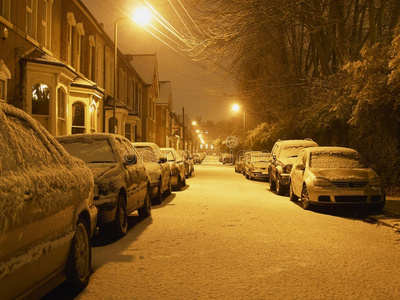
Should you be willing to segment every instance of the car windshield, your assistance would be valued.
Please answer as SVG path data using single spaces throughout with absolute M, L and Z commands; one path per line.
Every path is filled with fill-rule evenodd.
M 168 161 L 175 161 L 175 158 L 172 152 L 170 151 L 164 151 L 164 153 L 166 156 Z
M 356 152 L 347 152 L 343 151 L 341 152 L 321 152 L 311 153 L 310 160 L 310 167 L 314 168 L 335 169 L 351 169 L 366 168 L 368 167 L 360 155 Z
M 294 145 L 286 146 L 282 148 L 280 153 L 280 157 L 286 158 L 293 157 L 297 157 L 301 150 L 305 148 L 310 147 L 310 145 L 304 145 L 300 144 L 298 145 Z
M 251 162 L 266 162 L 270 161 L 270 153 L 262 153 L 260 154 L 252 154 L 251 157 Z
M 69 153 L 73 156 L 75 156 L 81 159 L 86 163 L 115 163 L 116 159 L 111 146 L 108 139 L 89 139 L 87 138 L 83 140 L 66 140 L 60 142 Z
M 135 146 L 135 147 L 139 153 L 143 161 L 147 163 L 148 162 L 158 162 L 157 156 L 156 154 L 151 147 L 143 146 Z

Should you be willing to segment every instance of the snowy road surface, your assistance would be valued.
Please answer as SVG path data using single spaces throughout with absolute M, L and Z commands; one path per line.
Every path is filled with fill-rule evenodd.
M 134 216 L 130 219 L 131 227 L 126 237 L 113 243 L 93 248 L 93 273 L 88 287 L 76 299 L 298 299 L 400 299 L 400 235 L 389 228 L 375 225 L 344 215 L 305 211 L 286 197 L 278 196 L 268 190 L 268 183 L 247 180 L 240 174 L 234 172 L 233 166 L 224 166 L 220 163 L 205 163 L 195 166 L 195 176 L 187 180 L 188 186 L 184 191 L 172 193 L 161 205 L 153 206 L 153 213 L 150 218 L 140 221 Z

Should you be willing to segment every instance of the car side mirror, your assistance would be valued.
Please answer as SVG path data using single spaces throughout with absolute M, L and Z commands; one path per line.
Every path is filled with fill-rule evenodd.
M 159 160 L 159 162 L 160 164 L 165 163 L 167 162 L 167 158 L 165 157 L 161 157 Z
M 305 165 L 303 164 L 298 164 L 296 168 L 296 169 L 304 171 L 305 169 Z

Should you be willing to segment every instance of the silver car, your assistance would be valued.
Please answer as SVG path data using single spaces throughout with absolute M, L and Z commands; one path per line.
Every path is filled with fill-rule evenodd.
M 178 154 L 174 148 L 161 148 L 161 149 L 166 156 L 171 168 L 171 180 L 172 188 L 175 190 L 181 190 L 186 184 L 185 168 L 183 158 Z
M 379 178 L 375 172 L 367 165 L 359 153 L 355 150 L 349 148 L 339 147 L 310 147 L 302 150 L 294 164 L 290 176 L 290 199 L 295 202 L 300 198 L 303 208 L 308 209 L 313 205 L 347 205 L 354 204 L 358 205 L 369 206 L 377 210 L 382 210 L 385 204 L 385 195 L 383 187 Z
M 170 166 L 165 156 L 162 152 L 160 148 L 154 143 L 146 142 L 136 142 L 132 143 L 137 151 L 138 151 L 144 163 L 150 177 L 151 199 L 157 204 L 161 204 L 163 200 L 163 195 L 167 196 L 171 194 L 171 173 Z

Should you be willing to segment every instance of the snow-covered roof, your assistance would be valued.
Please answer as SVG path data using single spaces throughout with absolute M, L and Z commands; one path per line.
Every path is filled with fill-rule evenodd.
M 150 85 L 154 82 L 153 81 L 154 76 L 158 76 L 157 72 L 157 65 L 156 58 L 155 54 L 152 54 L 148 55 L 133 55 L 133 60 L 130 62 L 134 69 L 135 69 L 146 84 Z

